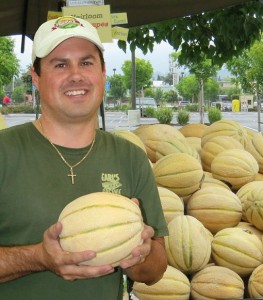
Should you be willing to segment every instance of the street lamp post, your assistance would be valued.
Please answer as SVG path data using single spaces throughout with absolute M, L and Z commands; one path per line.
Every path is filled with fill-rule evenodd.
M 114 77 L 115 76 L 116 68 L 113 68 L 114 75 L 113 73 Z

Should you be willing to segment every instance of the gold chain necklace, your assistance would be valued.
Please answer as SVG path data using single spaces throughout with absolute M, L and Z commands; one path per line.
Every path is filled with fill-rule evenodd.
M 75 164 L 74 165 L 70 165 L 55 145 L 55 144 L 50 141 L 45 134 L 43 128 L 42 124 L 40 119 L 37 120 L 39 120 L 40 128 L 42 132 L 43 135 L 56 151 L 64 163 L 68 166 L 70 170 L 69 171 L 70 173 L 66 176 L 71 177 L 71 183 L 73 184 L 75 183 L 74 178 L 75 177 L 77 176 L 73 169 L 82 163 L 87 157 L 90 153 L 94 145 L 95 141 L 95 135 L 94 137 L 91 145 L 88 151 L 82 158 L 82 159 Z

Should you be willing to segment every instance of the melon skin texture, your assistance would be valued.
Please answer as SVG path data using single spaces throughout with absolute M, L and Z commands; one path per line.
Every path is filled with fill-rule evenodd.
M 133 249 L 142 243 L 141 235 L 144 225 L 140 209 L 135 203 L 128 198 L 117 194 L 102 192 L 98 192 L 82 196 L 71 202 L 63 209 L 59 217 L 58 221 L 62 223 L 62 231 L 60 235 L 60 243 L 63 250 L 70 252 L 78 252 L 88 250 L 92 250 L 96 252 L 96 257 L 81 264 L 95 266 L 109 264 L 115 267 L 119 265 L 120 261 L 129 257 Z
M 165 156 L 156 162 L 153 167 L 153 171 L 157 185 L 163 187 L 167 188 L 175 193 L 184 200 L 200 188 L 204 175 L 202 167 L 200 162 L 196 159 L 188 154 L 184 153 L 174 153 Z
M 241 202 L 237 195 L 223 187 L 214 187 L 203 187 L 198 191 L 193 194 L 190 198 L 187 203 L 187 214 L 192 216 L 198 219 L 208 230 L 214 234 L 223 229 L 229 227 L 235 226 L 240 222 L 242 214 L 242 207 Z
M 221 180 L 230 184 L 232 190 L 236 191 L 244 185 L 249 182 L 253 181 L 257 174 L 259 169 L 258 163 L 255 159 L 248 151 L 240 149 L 228 149 L 230 150 L 225 150 L 219 153 L 213 160 L 211 164 L 211 171 L 214 178 Z
M 173 267 L 168 265 L 166 270 L 161 280 L 154 284 L 149 286 L 143 283 L 135 282 L 133 286 L 133 292 L 136 297 L 141 300 L 188 300 L 190 296 L 190 282 L 186 275 L 180 271 Z
M 249 278 L 248 285 L 248 292 L 250 297 L 254 299 L 254 298 L 258 298 L 262 299 L 263 297 L 263 264 L 262 264 L 255 269 L 254 270 Z
M 226 267 L 234 271 L 242 277 L 250 275 L 256 267 L 263 263 L 263 245 L 256 235 L 246 230 L 242 230 L 242 228 L 235 227 L 223 229 L 216 234 L 212 242 L 212 257 L 216 265 Z
M 185 215 L 176 217 L 168 224 L 169 236 L 165 236 L 165 247 L 169 265 L 174 267 L 186 274 L 192 274 L 198 271 L 204 267 L 209 261 L 211 254 L 211 237 L 207 230 L 202 223 L 192 216 Z
M 184 215 L 184 203 L 182 199 L 177 195 L 173 192 L 167 189 L 162 187 L 158 187 L 159 197 L 160 195 L 161 204 L 165 219 L 167 224 L 175 217 L 179 215 Z
M 238 274 L 231 270 L 227 268 L 219 266 L 208 266 L 203 269 L 194 275 L 191 281 L 191 294 L 192 300 L 208 300 L 222 299 L 243 299 L 244 293 L 244 283 L 242 279 Z

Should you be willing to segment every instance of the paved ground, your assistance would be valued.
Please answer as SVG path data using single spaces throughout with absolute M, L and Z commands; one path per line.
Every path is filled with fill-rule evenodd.
M 259 121 L 263 122 L 263 115 L 261 112 L 260 116 L 261 120 L 259 120 L 257 112 L 222 112 L 222 118 L 228 120 L 233 120 L 239 122 L 244 126 L 252 129 L 256 131 L 263 131 L 263 124 L 259 123 Z M 110 131 L 114 129 L 124 129 L 133 130 L 139 126 L 130 125 L 127 114 L 123 112 L 105 112 L 105 126 L 107 131 Z M 6 122 L 8 127 L 23 123 L 28 122 L 35 120 L 35 114 L 10 114 L 3 116 Z M 139 124 L 152 124 L 159 123 L 156 118 L 140 118 Z M 190 123 L 200 123 L 200 117 L 199 113 L 190 113 Z M 177 124 L 176 118 L 177 114 L 175 113 L 171 124 Z M 204 122 L 208 123 L 207 113 L 204 117 Z M 260 124 L 260 130 L 258 129 Z

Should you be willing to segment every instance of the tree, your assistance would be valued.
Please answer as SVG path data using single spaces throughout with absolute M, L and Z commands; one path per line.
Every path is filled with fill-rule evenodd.
M 235 57 L 227 63 L 227 67 L 230 72 L 235 76 L 236 84 L 240 83 L 242 88 L 244 92 L 248 92 L 256 94 L 262 93 L 263 89 L 263 55 L 262 57 L 263 49 L 263 40 L 259 40 L 261 41 L 256 41 L 253 45 L 250 50 L 244 50 L 242 54 L 237 57 Z
M 14 42 L 11 38 L 7 37 L 0 37 L 0 58 L 1 56 L 0 63 L 0 85 L 1 87 L 10 83 L 15 75 L 18 75 L 19 69 L 19 62 L 14 53 Z
M 198 81 L 195 75 L 190 75 L 186 77 L 183 77 L 176 86 L 177 89 L 180 95 L 181 96 L 182 96 L 186 99 L 192 99 L 192 103 L 193 102 L 198 99 L 198 96 L 200 89 Z
M 126 89 L 124 83 L 124 79 L 122 75 L 118 74 L 112 76 L 108 79 L 110 83 L 110 90 L 109 92 L 111 97 L 112 97 L 115 99 L 120 99 L 120 102 L 124 96 L 126 92 Z
M 145 87 L 149 87 L 151 85 L 151 81 L 153 74 L 153 68 L 150 62 L 143 59 L 136 58 L 135 60 L 136 70 L 136 92 L 143 90 Z M 132 63 L 130 60 L 126 60 L 122 66 L 122 70 L 124 74 L 124 79 L 125 85 L 127 89 L 131 89 L 132 83 L 131 79 L 132 77 Z
M 213 63 L 221 66 L 234 56 L 238 56 L 242 50 L 247 48 L 252 45 L 255 40 L 259 39 L 263 28 L 263 6 L 260 1 L 253 1 L 219 10 L 207 12 L 197 15 L 189 16 L 152 24 L 140 27 L 130 28 L 127 43 L 123 41 L 118 42 L 120 48 L 125 51 L 128 43 L 131 49 L 140 48 L 145 55 L 149 51 L 153 51 L 154 43 L 159 43 L 166 40 L 176 51 L 181 50 L 180 61 L 181 64 L 187 64 L 194 61 L 198 62 L 202 61 L 202 53 L 205 53 L 207 59 L 211 59 Z
M 177 91 L 171 90 L 164 93 L 164 98 L 167 103 L 176 104 L 174 103 L 178 101 L 178 94 L 175 92 Z
M 216 98 L 219 93 L 219 83 L 213 78 L 209 78 L 204 86 L 204 98 L 209 100 L 213 100 L 216 99 Z

